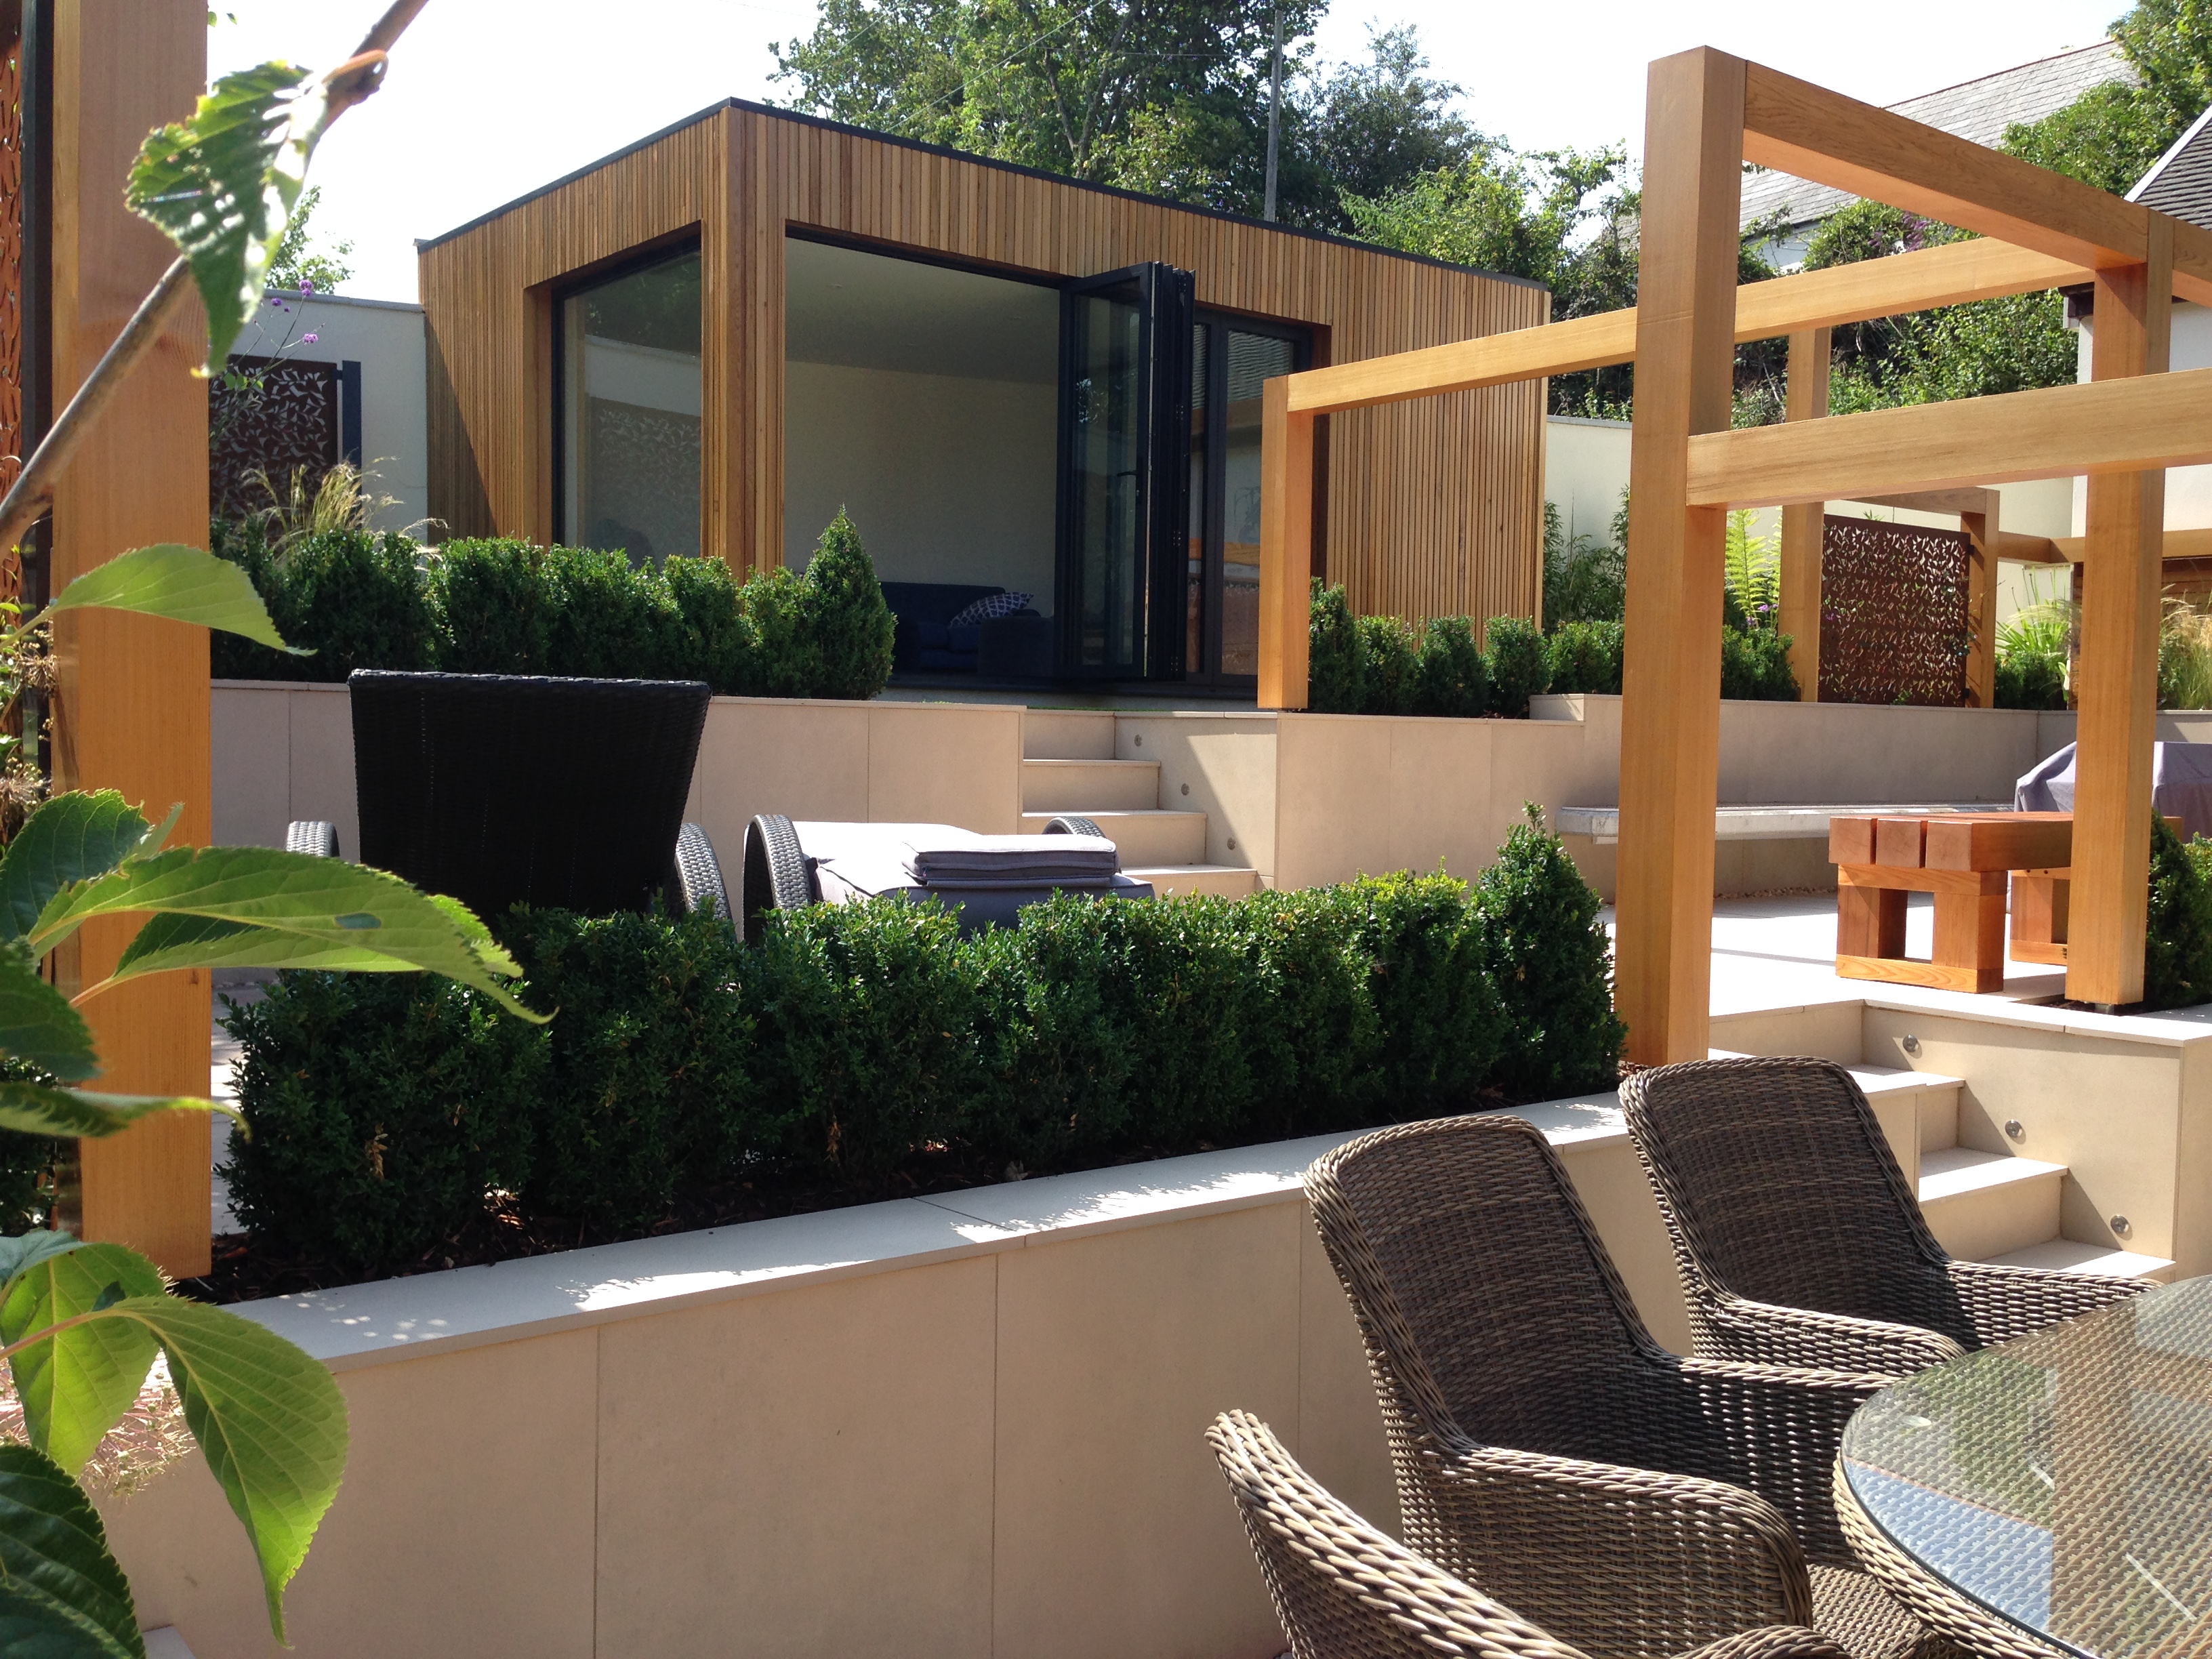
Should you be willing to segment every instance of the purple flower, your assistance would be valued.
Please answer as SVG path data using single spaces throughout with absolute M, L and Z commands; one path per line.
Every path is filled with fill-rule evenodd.
M 299 283 L 299 291 L 302 294 L 312 294 L 314 290 L 314 284 L 312 279 L 303 278 Z
M 304 343 L 314 343 L 318 342 L 319 337 L 317 333 L 311 331 L 302 335 L 302 340 Z

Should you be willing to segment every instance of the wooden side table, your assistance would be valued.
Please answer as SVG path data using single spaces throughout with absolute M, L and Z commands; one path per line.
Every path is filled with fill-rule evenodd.
M 1996 814 L 1966 813 L 1909 817 L 1852 816 L 1831 820 L 1830 859 L 1838 866 L 1838 975 L 1844 976 L 1984 994 L 2002 988 L 2006 956 L 2006 903 L 2010 872 L 2027 871 L 2052 880 L 2051 893 L 2059 890 L 2070 866 L 2071 814 L 2015 812 Z M 1929 892 L 1936 901 L 1934 951 L 1930 961 L 1905 956 L 1906 898 L 1911 892 Z

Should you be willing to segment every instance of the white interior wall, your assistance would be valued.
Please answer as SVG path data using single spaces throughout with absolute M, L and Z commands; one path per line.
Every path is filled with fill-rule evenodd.
M 881 580 L 996 585 L 1031 593 L 1039 611 L 1051 612 L 1054 586 L 1057 394 L 1052 384 L 980 380 L 791 361 L 786 364 L 785 562 L 803 569 L 821 531 L 842 507 L 853 520 Z
M 234 348 L 235 354 L 336 363 L 349 360 L 362 362 L 362 455 L 373 499 L 392 497 L 391 504 L 374 507 L 368 522 L 377 531 L 418 527 L 428 516 L 424 313 L 419 305 L 322 295 L 282 295 L 284 310 L 264 304 L 249 318 Z

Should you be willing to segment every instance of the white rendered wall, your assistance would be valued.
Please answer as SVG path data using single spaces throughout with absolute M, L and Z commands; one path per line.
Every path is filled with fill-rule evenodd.
M 960 378 L 794 361 L 787 363 L 783 557 L 789 568 L 803 569 L 822 530 L 842 507 L 848 512 L 882 580 L 994 585 L 1030 592 L 1040 612 L 1051 612 L 1054 595 L 1057 393 L 1052 385 Z
M 238 355 L 335 363 L 350 360 L 362 363 L 362 456 L 372 499 L 392 497 L 392 504 L 374 507 L 368 522 L 374 530 L 406 530 L 435 541 L 421 526 L 428 519 L 425 318 L 420 305 L 333 295 L 281 295 L 283 311 L 264 304 L 248 321 L 233 349 Z
M 2200 465 L 2167 469 L 2165 523 L 2167 529 L 2212 529 L 2212 466 Z M 2176 303 L 2172 312 L 2170 368 L 2177 371 L 2212 368 L 2212 310 L 2194 302 Z M 2086 534 L 2086 481 L 2073 479 L 2072 509 L 2068 535 Z M 2079 380 L 2091 380 L 2094 317 L 2084 319 L 2079 332 Z
M 1600 541 L 1610 541 L 1612 523 L 1629 481 L 1632 428 L 1628 422 L 1552 416 L 1546 421 L 1545 500 L 1557 507 L 1567 538 L 1586 534 Z

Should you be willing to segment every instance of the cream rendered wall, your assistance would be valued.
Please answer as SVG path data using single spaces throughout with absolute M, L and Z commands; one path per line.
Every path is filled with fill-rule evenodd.
M 362 363 L 362 455 L 372 498 L 393 497 L 391 505 L 373 505 L 368 522 L 374 530 L 402 530 L 423 525 L 428 514 L 424 317 L 422 306 L 331 295 L 279 295 L 283 309 L 265 304 L 249 319 L 233 350 L 237 354 L 306 362 Z M 437 538 L 419 527 L 415 533 Z
M 777 811 L 798 819 L 948 823 L 987 834 L 1019 830 L 1022 710 L 1018 705 L 714 698 L 709 707 L 685 817 L 705 826 L 733 883 L 748 823 L 755 814 Z M 282 846 L 289 822 L 320 818 L 337 824 L 342 853 L 355 857 L 359 847 L 349 702 L 343 686 L 218 680 L 213 691 L 213 835 L 218 844 Z
M 2168 529 L 2212 529 L 2212 466 L 2202 465 L 2167 469 L 2165 525 Z M 2170 368 L 2175 371 L 2212 368 L 2212 310 L 2194 302 L 2179 302 L 2172 308 Z M 2091 377 L 2094 316 L 2083 319 L 2078 331 L 2078 380 L 2087 382 Z M 2075 479 L 2073 483 L 2069 535 L 2085 534 L 2086 480 Z
M 1546 501 L 1557 507 L 1566 536 L 1589 535 L 1601 541 L 1610 541 L 1612 523 L 1628 483 L 1631 428 L 1628 422 L 1555 416 L 1547 419 L 1544 485 Z
M 1054 598 L 1057 392 L 1052 385 L 988 380 L 791 361 L 786 366 L 785 562 L 802 569 L 822 529 L 842 507 L 848 512 L 883 580 L 992 584 L 1032 593 L 1039 611 L 1050 614 Z

